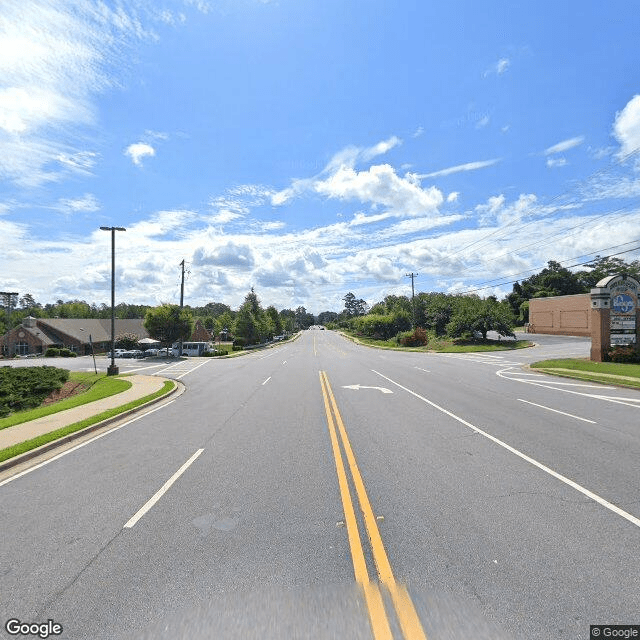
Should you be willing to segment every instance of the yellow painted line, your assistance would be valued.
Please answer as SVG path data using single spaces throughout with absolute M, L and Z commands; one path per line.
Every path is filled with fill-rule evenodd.
M 394 640 L 387 619 L 381 594 L 377 585 L 370 582 L 368 574 L 354 509 L 348 485 L 347 477 L 339 445 L 334 421 L 332 416 L 325 384 L 329 386 L 323 377 L 323 372 L 320 372 L 320 379 L 333 453 L 335 461 L 349 543 L 356 581 L 363 589 L 371 626 L 376 640 Z
M 397 584 L 391 568 L 370 502 L 343 422 L 325 372 L 321 372 L 321 379 L 323 379 L 336 420 L 365 524 L 371 547 L 379 579 L 389 591 L 404 637 L 408 640 L 426 640 L 426 636 L 412 601 L 405 587 Z

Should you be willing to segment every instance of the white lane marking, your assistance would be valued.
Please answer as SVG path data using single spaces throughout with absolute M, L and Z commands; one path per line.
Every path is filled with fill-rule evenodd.
M 133 369 L 127 369 L 123 372 L 126 373 L 130 373 L 139 371 L 143 371 L 154 368 L 158 368 L 163 366 L 167 363 L 159 363 L 161 364 L 150 365 Z
M 206 361 L 202 363 L 185 372 L 177 377 L 176 379 L 181 379 L 188 374 L 191 373 L 206 364 L 209 364 L 209 361 Z
M 424 372 L 430 373 L 430 371 L 422 368 L 420 367 L 415 366 L 414 368 L 415 368 Z
M 98 435 L 44 461 L 10 477 L 1 482 L 0 483 L 0 487 L 56 460 L 91 443 L 124 427 L 160 409 L 164 408 L 176 400 L 171 400 L 165 404 L 150 410 L 145 413 L 130 420 L 116 427 Z
M 262 384 L 263 387 L 271 378 L 271 376 L 269 376 Z
M 564 483 L 613 512 L 629 521 L 636 526 L 640 528 L 640 519 L 630 514 L 608 501 L 571 480 L 523 453 L 513 447 L 475 426 L 458 416 L 411 390 L 403 386 L 384 375 L 372 369 L 373 372 L 438 410 L 464 425 L 480 435 L 485 437 L 507 450 Z
M 285 365 L 287 363 L 286 359 L 285 362 L 284 360 L 282 364 Z
M 392 394 L 393 392 L 387 388 L 374 386 L 366 386 L 358 384 L 353 385 L 346 385 L 341 388 L 344 388 L 353 390 L 368 389 L 378 390 L 385 394 Z
M 158 501 L 197 458 L 205 449 L 198 449 L 180 468 L 177 472 L 172 475 L 169 479 L 139 511 L 125 524 L 123 528 L 132 528 Z
M 597 424 L 597 422 L 589 419 L 584 418 L 565 412 L 555 409 L 539 404 L 522 399 L 519 398 L 518 400 L 525 403 L 544 409 L 573 418 L 586 422 L 593 424 Z

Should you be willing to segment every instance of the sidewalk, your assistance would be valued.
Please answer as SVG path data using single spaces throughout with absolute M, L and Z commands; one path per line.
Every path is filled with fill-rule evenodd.
M 0 450 L 64 427 L 99 414 L 110 409 L 116 408 L 156 392 L 162 388 L 167 379 L 154 376 L 134 374 L 125 378 L 132 383 L 132 387 L 124 392 L 102 399 L 27 422 L 19 424 L 0 430 Z

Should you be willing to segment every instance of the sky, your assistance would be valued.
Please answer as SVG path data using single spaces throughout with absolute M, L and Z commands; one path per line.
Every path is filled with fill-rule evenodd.
M 373 304 L 390 294 L 411 295 L 410 273 L 415 273 L 415 290 L 505 296 L 514 280 L 529 277 L 553 259 L 569 266 L 612 253 L 628 260 L 640 259 L 640 13 L 637 0 L 580 1 L 259 0 L 1 0 L 0 5 L 0 288 L 34 296 L 42 304 L 60 299 L 111 302 L 111 235 L 100 226 L 125 227 L 115 234 L 116 302 L 151 305 L 180 302 L 181 260 L 186 265 L 184 302 L 192 306 L 221 301 L 236 309 L 253 286 L 264 307 L 341 311 L 347 291 Z

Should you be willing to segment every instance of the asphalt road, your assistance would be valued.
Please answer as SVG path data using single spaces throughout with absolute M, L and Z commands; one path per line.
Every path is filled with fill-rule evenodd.
M 295 342 L 235 359 L 195 359 L 180 363 L 127 363 L 126 367 L 181 379 L 188 391 L 171 403 L 13 479 L 1 480 L 0 605 L 2 619 L 63 625 L 62 638 L 431 638 L 589 638 L 590 624 L 640 624 L 640 392 L 544 376 L 522 368 L 522 364 L 548 357 L 585 356 L 589 348 L 588 340 L 536 336 L 538 348 L 481 355 L 403 353 L 362 348 L 329 331 L 308 331 Z

